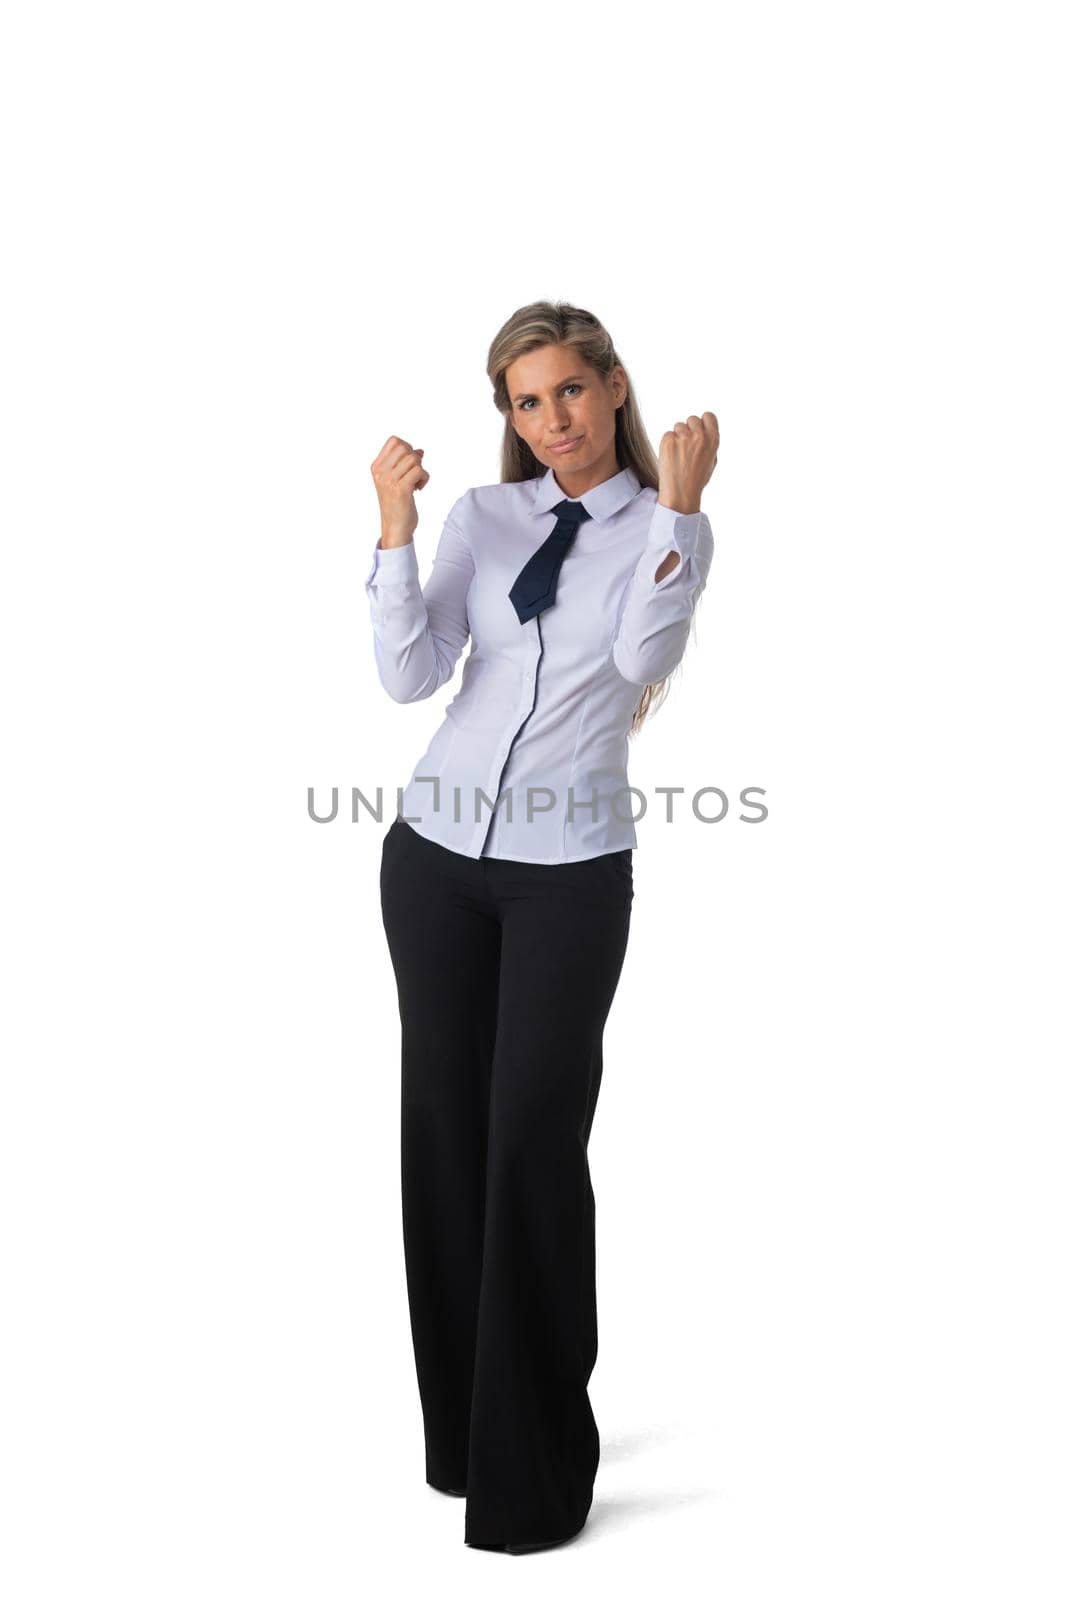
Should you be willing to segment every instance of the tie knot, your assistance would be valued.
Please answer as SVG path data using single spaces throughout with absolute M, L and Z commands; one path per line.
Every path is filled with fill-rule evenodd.
M 562 521 L 576 525 L 591 517 L 592 513 L 578 500 L 564 499 L 551 508 L 554 514 Z

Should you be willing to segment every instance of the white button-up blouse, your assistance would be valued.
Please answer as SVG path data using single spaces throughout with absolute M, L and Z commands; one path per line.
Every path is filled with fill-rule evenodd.
M 581 523 L 560 569 L 554 604 L 522 625 L 508 593 L 523 565 L 557 525 L 551 508 L 567 497 L 550 469 L 536 479 L 471 488 L 457 500 L 446 517 L 430 575 L 421 586 L 414 543 L 374 551 L 366 583 L 378 673 L 385 690 L 399 703 L 426 699 L 449 681 L 468 638 L 472 641 L 459 688 L 403 793 L 400 815 L 423 836 L 463 855 L 557 864 L 630 848 L 637 844 L 628 780 L 628 732 L 644 687 L 666 677 L 684 655 L 695 603 L 706 583 L 713 554 L 713 533 L 705 513 L 681 514 L 669 509 L 628 467 L 579 497 L 592 516 Z M 672 550 L 680 559 L 657 584 L 655 573 Z

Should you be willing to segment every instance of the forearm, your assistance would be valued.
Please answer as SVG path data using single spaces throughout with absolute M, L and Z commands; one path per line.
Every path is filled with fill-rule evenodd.
M 661 681 L 678 665 L 686 648 L 693 609 L 707 581 L 714 548 L 712 531 L 706 515 L 700 511 L 684 511 L 657 503 L 649 530 L 649 541 L 635 571 L 613 642 L 613 659 L 622 676 L 634 683 L 647 684 Z
M 385 528 L 374 550 L 365 588 L 369 601 L 377 668 L 382 685 L 393 699 L 404 703 L 428 697 L 452 676 L 459 655 L 470 634 L 465 600 L 474 569 L 470 552 L 457 517 L 460 501 L 447 516 L 429 580 L 422 589 L 413 535 Z

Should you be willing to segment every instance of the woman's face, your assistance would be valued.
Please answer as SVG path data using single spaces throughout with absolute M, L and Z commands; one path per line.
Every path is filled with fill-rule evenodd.
M 627 396 L 626 378 L 621 367 L 616 367 L 607 383 L 569 347 L 550 344 L 515 359 L 506 370 L 505 379 L 511 404 L 509 419 L 517 434 L 525 441 L 539 462 L 552 469 L 562 486 L 568 478 L 568 492 L 576 496 L 619 471 L 615 448 L 616 412 Z M 554 448 L 558 443 L 578 439 L 576 447 L 563 450 Z

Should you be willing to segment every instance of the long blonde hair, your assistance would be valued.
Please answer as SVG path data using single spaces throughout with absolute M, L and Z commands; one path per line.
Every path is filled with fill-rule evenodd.
M 517 482 L 544 475 L 547 470 L 509 422 L 511 406 L 504 374 L 514 360 L 545 345 L 565 345 L 575 350 L 582 360 L 606 381 L 617 366 L 621 366 L 627 378 L 627 398 L 616 411 L 616 452 L 620 471 L 631 467 L 643 487 L 659 488 L 658 457 L 650 442 L 636 402 L 632 381 L 606 329 L 593 313 L 564 302 L 537 301 L 516 310 L 494 337 L 488 354 L 487 371 L 494 388 L 494 403 L 506 420 L 501 450 L 501 483 Z M 649 713 L 662 702 L 673 674 L 644 688 L 629 729 L 631 736 L 639 731 Z

